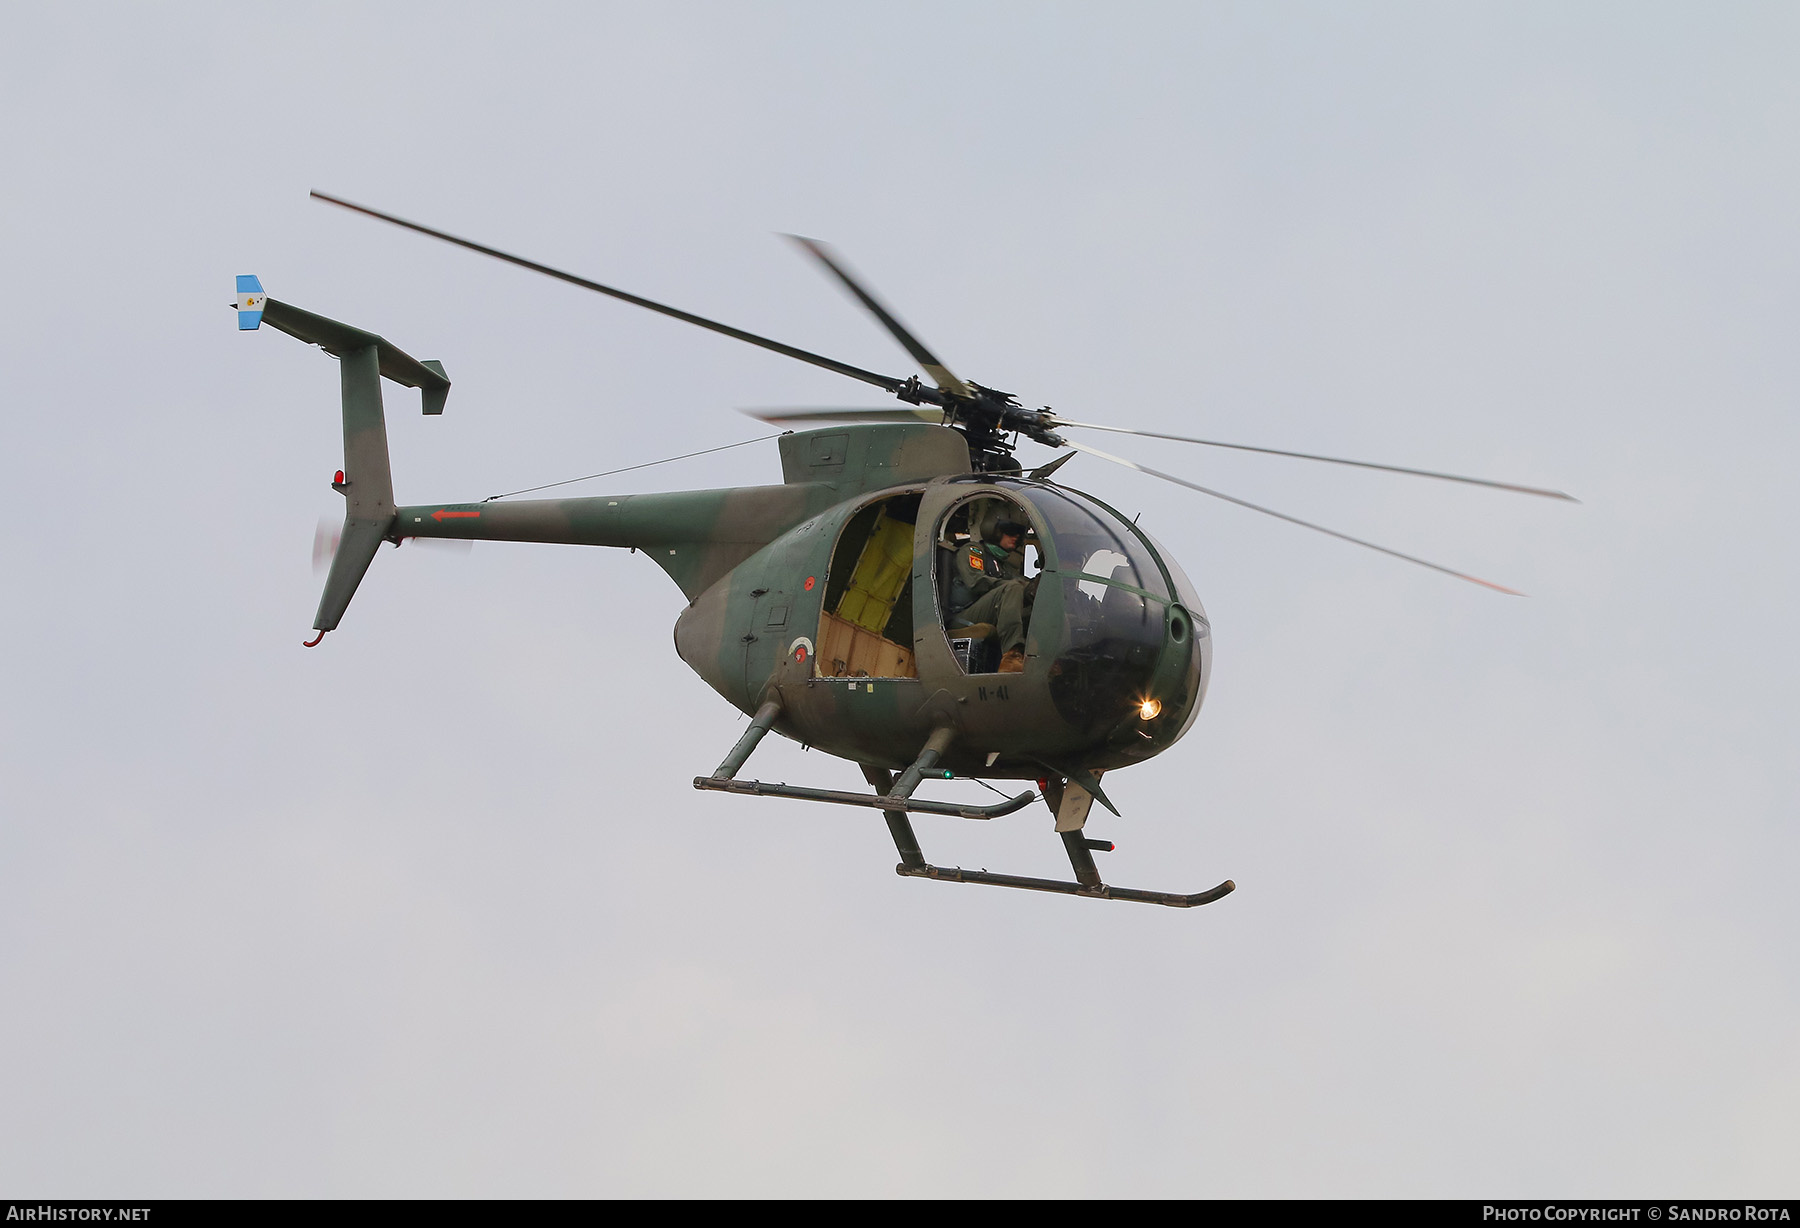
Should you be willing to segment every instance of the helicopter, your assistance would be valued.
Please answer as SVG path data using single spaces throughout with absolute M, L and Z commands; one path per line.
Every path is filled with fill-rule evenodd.
M 395 505 L 380 381 L 420 390 L 424 415 L 442 415 L 450 385 L 442 362 L 416 360 L 383 337 L 268 297 L 256 275 L 237 276 L 238 329 L 253 332 L 263 323 L 324 350 L 339 361 L 345 460 L 330 484 L 345 500 L 345 515 L 307 648 L 337 628 L 382 543 L 415 540 L 546 542 L 623 548 L 650 556 L 688 598 L 673 631 L 678 656 L 751 722 L 713 773 L 692 779 L 695 789 L 871 809 L 882 813 L 899 855 L 898 875 L 1191 909 L 1235 891 L 1233 880 L 1190 894 L 1109 885 L 1093 855 L 1115 847 L 1086 833 L 1094 802 L 1118 816 L 1101 778 L 1167 751 L 1195 724 L 1212 672 L 1211 627 L 1198 593 L 1175 559 L 1132 519 L 1096 497 L 1054 480 L 1059 467 L 1081 453 L 1506 594 L 1516 590 L 1199 485 L 1065 437 L 1068 430 L 1098 431 L 1374 469 L 1575 502 L 1564 492 L 1467 476 L 1070 420 L 954 374 L 824 243 L 789 235 L 900 343 L 930 381 L 869 371 L 315 190 L 314 198 L 852 378 L 895 397 L 904 407 L 745 411 L 788 430 L 777 437 L 782 484 L 636 495 Z M 911 814 L 990 820 L 1021 811 L 1040 798 L 1049 806 L 1074 882 L 933 865 L 924 858 Z M 859 765 L 871 793 L 745 780 L 739 774 L 769 731 Z M 999 643 L 1006 621 L 974 618 L 958 579 L 962 566 L 1020 586 L 1019 647 Z M 1032 782 L 1035 788 L 990 804 L 943 803 L 914 795 L 925 779 Z M 1014 455 L 1023 440 L 1063 452 L 1029 470 Z

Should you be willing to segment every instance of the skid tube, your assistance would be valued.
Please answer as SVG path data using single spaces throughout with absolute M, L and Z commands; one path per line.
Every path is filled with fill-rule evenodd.
M 914 868 L 902 863 L 895 867 L 898 875 L 983 885 L 991 885 L 1093 898 L 1149 903 L 1178 908 L 1191 908 L 1214 902 L 1235 890 L 1235 882 L 1228 880 L 1209 890 L 1192 894 L 1168 893 L 1100 884 L 1090 887 L 1079 883 L 925 865 Z
M 909 812 L 986 820 L 1014 813 L 1031 804 L 1036 798 L 1035 793 L 1027 792 L 991 805 L 979 805 L 937 802 L 909 797 L 901 798 L 715 777 L 694 777 L 695 789 L 813 801 L 870 808 L 902 813 Z

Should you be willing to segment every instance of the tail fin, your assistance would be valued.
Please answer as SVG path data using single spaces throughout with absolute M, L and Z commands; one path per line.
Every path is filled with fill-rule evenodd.
M 424 414 L 441 415 L 450 385 L 440 362 L 415 360 L 383 338 L 266 297 L 256 276 L 237 278 L 239 329 L 254 330 L 263 322 L 334 355 L 340 363 L 344 441 L 344 469 L 332 486 L 346 497 L 346 514 L 341 543 L 330 569 L 313 626 L 320 636 L 336 628 L 382 541 L 393 538 L 395 508 L 380 382 L 383 377 L 421 390 Z
M 265 294 L 258 278 L 253 275 L 238 275 L 236 281 L 238 298 L 237 303 L 240 330 L 254 330 L 258 328 L 262 319 Z

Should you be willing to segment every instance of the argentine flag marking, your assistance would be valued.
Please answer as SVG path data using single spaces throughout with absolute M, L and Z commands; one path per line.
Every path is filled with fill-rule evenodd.
M 240 330 L 254 330 L 259 327 L 263 313 L 263 306 L 266 296 L 258 278 L 253 275 L 238 275 L 236 279 L 237 299 L 236 305 L 238 310 Z

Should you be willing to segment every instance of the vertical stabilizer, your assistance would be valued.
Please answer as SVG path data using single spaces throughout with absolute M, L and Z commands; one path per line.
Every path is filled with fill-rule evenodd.
M 335 630 L 382 541 L 390 534 L 394 521 L 394 499 L 382 397 L 377 347 L 370 345 L 339 354 L 343 421 L 344 455 L 343 479 L 337 484 L 346 498 L 346 514 L 340 545 L 331 566 L 313 626 L 317 632 Z

